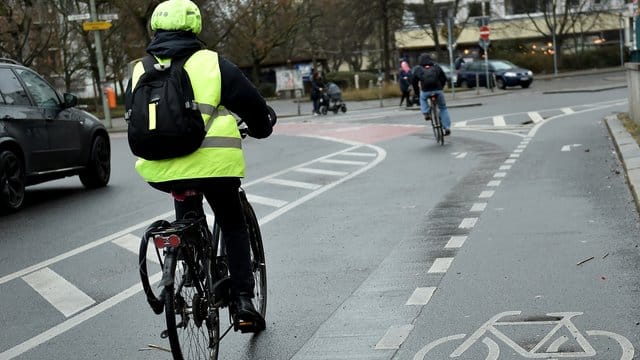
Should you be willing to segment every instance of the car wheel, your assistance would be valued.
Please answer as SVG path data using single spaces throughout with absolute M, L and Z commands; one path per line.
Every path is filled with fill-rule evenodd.
M 10 150 L 2 150 L 0 153 L 0 211 L 5 212 L 16 211 L 22 206 L 25 194 L 25 170 L 23 160 Z
M 503 89 L 503 90 L 506 89 L 506 85 L 504 80 L 501 78 L 497 78 L 496 80 L 496 84 L 498 88 Z
M 108 139 L 103 135 L 98 135 L 93 141 L 91 149 L 91 153 L 86 167 L 79 176 L 83 185 L 88 188 L 96 188 L 106 186 L 110 177 L 110 145 Z

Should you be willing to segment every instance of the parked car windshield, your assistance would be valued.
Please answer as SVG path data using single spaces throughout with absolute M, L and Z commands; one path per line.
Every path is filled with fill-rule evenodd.
M 517 68 L 517 66 L 507 61 L 504 61 L 500 60 L 502 61 L 492 61 L 492 64 L 495 70 L 506 70 L 514 68 Z

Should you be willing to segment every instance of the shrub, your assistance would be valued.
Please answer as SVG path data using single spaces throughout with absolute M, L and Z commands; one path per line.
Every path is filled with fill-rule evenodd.
M 359 87 L 362 89 L 368 87 L 369 81 L 373 81 L 375 85 L 377 82 L 377 75 L 372 73 L 366 72 L 359 72 L 345 71 L 343 72 L 334 72 L 326 74 L 325 79 L 328 82 L 333 82 L 337 84 L 342 90 L 349 88 L 355 88 L 355 81 L 354 76 L 357 74 L 359 77 Z

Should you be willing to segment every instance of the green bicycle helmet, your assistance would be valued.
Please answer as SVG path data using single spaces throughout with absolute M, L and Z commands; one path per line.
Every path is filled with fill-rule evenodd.
M 189 31 L 197 35 L 200 33 L 202 26 L 200 10 L 196 4 L 189 0 L 169 0 L 161 3 L 155 8 L 151 18 L 151 29 L 154 31 L 160 30 L 173 31 Z

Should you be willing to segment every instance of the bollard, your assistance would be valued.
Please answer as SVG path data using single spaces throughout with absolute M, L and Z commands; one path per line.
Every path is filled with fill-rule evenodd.
M 115 90 L 111 87 L 104 87 L 104 92 L 106 96 L 108 105 L 110 109 L 114 109 L 116 106 L 116 99 Z

